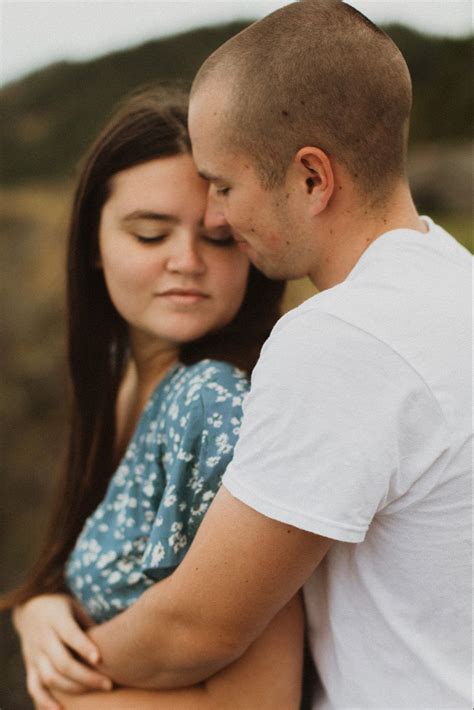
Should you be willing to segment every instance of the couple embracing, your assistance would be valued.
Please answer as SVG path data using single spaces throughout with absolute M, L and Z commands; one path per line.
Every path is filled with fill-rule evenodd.
M 300 707 L 304 634 L 321 682 L 311 689 L 313 709 L 442 710 L 467 707 L 470 700 L 470 358 L 470 255 L 447 232 L 416 211 L 405 175 L 412 84 L 405 62 L 394 42 L 360 13 L 338 0 L 305 0 L 282 8 L 233 37 L 206 60 L 193 83 L 189 107 L 177 92 L 148 89 L 125 102 L 102 132 L 84 160 L 71 218 L 68 271 L 70 373 L 73 387 L 71 430 L 66 466 L 45 551 L 24 586 L 7 598 L 22 644 L 29 692 L 38 708 L 292 709 Z M 283 280 L 309 276 L 320 292 L 278 320 Z

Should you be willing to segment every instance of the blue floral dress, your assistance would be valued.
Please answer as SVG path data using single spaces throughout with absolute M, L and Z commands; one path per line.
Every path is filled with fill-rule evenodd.
M 248 390 L 248 382 L 243 372 L 223 362 L 205 360 L 191 366 L 177 365 L 159 384 L 147 403 L 125 454 L 110 482 L 104 499 L 93 514 L 88 518 L 65 567 L 65 578 L 70 589 L 97 624 L 105 621 L 129 606 L 151 585 L 169 575 L 183 559 L 206 512 L 220 485 L 222 476 L 231 459 L 240 429 L 243 399 Z

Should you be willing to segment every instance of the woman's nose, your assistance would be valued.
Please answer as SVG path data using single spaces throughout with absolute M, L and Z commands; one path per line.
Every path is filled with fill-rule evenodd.
M 200 250 L 199 239 L 198 235 L 189 235 L 178 240 L 174 243 L 172 253 L 169 255 L 166 266 L 169 271 L 192 275 L 200 275 L 204 273 L 206 266 Z

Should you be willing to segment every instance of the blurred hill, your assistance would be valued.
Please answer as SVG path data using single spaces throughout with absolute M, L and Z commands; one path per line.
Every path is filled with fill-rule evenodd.
M 51 65 L 6 86 L 0 92 L 1 184 L 12 185 L 32 179 L 54 179 L 68 177 L 73 173 L 77 160 L 116 102 L 126 93 L 142 84 L 158 80 L 189 84 L 202 61 L 218 46 L 246 26 L 248 22 L 236 22 L 226 25 L 200 29 L 147 43 L 81 63 L 63 62 Z M 473 38 L 448 39 L 423 35 L 403 26 L 394 25 L 386 28 L 406 57 L 413 79 L 415 99 L 411 137 L 412 145 L 431 143 L 458 143 L 470 139 L 473 108 L 473 94 L 468 67 L 472 58 Z
M 0 93 L 0 127 L 2 154 L 2 184 L 14 184 L 27 179 L 55 179 L 71 175 L 77 160 L 108 115 L 116 102 L 137 86 L 154 81 L 179 82 L 185 86 L 189 85 L 198 67 L 213 50 L 248 24 L 241 22 L 212 28 L 204 28 L 167 38 L 151 41 L 131 49 L 112 53 L 89 61 L 78 63 L 61 62 L 47 67 L 5 87 Z

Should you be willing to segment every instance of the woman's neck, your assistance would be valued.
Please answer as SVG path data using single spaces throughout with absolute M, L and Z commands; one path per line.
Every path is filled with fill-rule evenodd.
M 176 346 L 142 334 L 130 333 L 130 352 L 131 356 L 129 366 L 126 374 L 138 400 L 143 401 L 143 406 L 153 391 L 171 367 L 179 361 L 179 350 Z
M 116 409 L 115 459 L 117 463 L 123 455 L 136 427 L 145 406 L 152 393 L 169 370 L 178 362 L 179 354 L 178 348 L 159 342 L 155 339 L 138 338 L 131 335 L 130 340 L 130 352 L 131 356 L 118 394 Z

